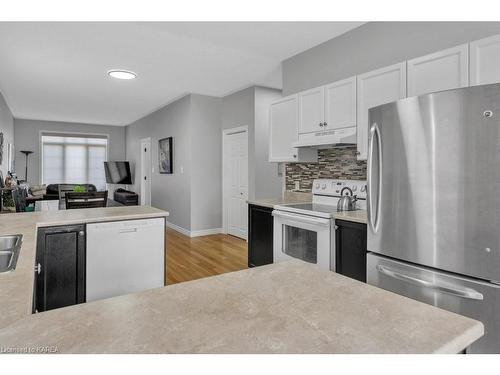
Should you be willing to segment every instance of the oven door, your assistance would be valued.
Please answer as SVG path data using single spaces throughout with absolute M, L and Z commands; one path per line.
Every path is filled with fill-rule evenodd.
M 274 227 L 273 244 L 274 262 L 278 262 L 295 258 L 311 263 L 316 264 L 322 268 L 328 270 L 330 269 L 330 263 L 331 245 L 333 242 L 331 237 L 332 229 L 332 220 L 274 210 L 272 214 L 274 217 Z

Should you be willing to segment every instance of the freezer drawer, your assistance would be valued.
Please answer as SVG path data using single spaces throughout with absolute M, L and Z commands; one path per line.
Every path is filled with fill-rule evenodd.
M 398 261 L 370 253 L 367 257 L 367 283 L 425 303 L 481 321 L 485 327 L 485 335 L 470 347 L 468 353 L 500 353 L 500 286 L 479 280 L 452 274 Z

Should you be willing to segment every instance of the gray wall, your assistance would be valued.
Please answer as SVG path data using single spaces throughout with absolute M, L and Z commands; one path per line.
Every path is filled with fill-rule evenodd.
M 284 61 L 282 65 L 283 71 L 283 95 L 289 95 L 307 89 L 410 59 L 468 42 L 496 34 L 500 34 L 500 22 L 370 22 L 329 41 L 303 52 Z
M 191 96 L 188 95 L 158 110 L 126 127 L 127 152 L 126 156 L 133 166 L 136 173 L 132 190 L 140 194 L 140 181 L 138 175 L 140 171 L 140 145 L 141 139 L 151 137 L 151 147 L 153 172 L 151 178 L 151 202 L 152 206 L 169 211 L 170 215 L 167 221 L 186 229 L 191 230 L 191 196 L 190 192 L 191 184 L 190 178 L 191 172 L 190 151 L 191 147 L 190 138 L 190 116 Z M 158 139 L 173 136 L 173 174 L 159 174 L 158 169 Z M 180 172 L 182 167 L 184 173 Z
M 3 97 L 0 92 L 0 132 L 2 132 L 4 137 L 3 146 L 3 159 L 0 168 L 2 172 L 4 178 L 5 178 L 8 170 L 8 164 L 7 166 L 8 156 L 8 143 L 14 143 L 14 130 L 13 126 L 14 122 L 12 114 Z
M 249 187 L 248 194 L 250 199 L 281 197 L 282 191 L 282 178 L 278 176 L 278 169 L 277 163 L 268 163 L 269 105 L 274 101 L 281 97 L 281 91 L 262 87 L 250 87 L 222 98 L 222 129 L 228 129 L 237 127 L 247 125 L 249 129 L 248 136 L 248 161 L 249 177 L 248 175 Z
M 61 122 L 34 120 L 14 119 L 14 135 L 16 155 L 15 160 L 17 173 L 19 177 L 24 179 L 25 157 L 20 151 L 23 150 L 30 150 L 35 152 L 29 156 L 28 173 L 28 182 L 35 184 L 41 183 L 40 178 L 40 132 L 45 131 L 91 134 L 108 134 L 108 160 L 125 160 L 125 128 L 118 126 L 94 125 L 88 124 Z
M 255 120 L 255 87 L 250 87 L 229 95 L 222 98 L 222 129 L 224 130 L 244 126 L 248 126 L 248 182 L 249 180 L 248 193 L 249 199 L 255 199 L 255 191 L 253 181 L 255 181 L 255 148 L 253 140 L 255 136 L 254 126 Z
M 213 229 L 222 227 L 222 142 L 221 119 L 221 98 L 192 94 L 191 99 L 191 123 L 190 130 L 191 152 L 191 230 Z
M 220 228 L 222 224 L 222 212 L 221 177 L 222 166 L 221 156 L 222 152 L 221 139 L 221 98 L 193 94 L 184 97 L 137 121 L 126 127 L 127 151 L 127 158 L 135 167 L 138 173 L 140 166 L 140 140 L 151 136 L 153 169 L 152 178 L 152 206 L 167 210 L 170 214 L 168 221 L 187 230 L 193 231 Z M 173 136 L 173 174 L 159 174 L 158 169 L 158 139 Z M 136 177 L 133 189 L 140 194 L 140 180 Z
M 278 164 L 268 162 L 269 150 L 269 109 L 271 103 L 281 98 L 281 91 L 262 87 L 255 87 L 255 155 L 254 159 L 255 171 L 255 181 L 254 194 L 256 199 L 269 198 L 277 198 L 282 196 L 282 178 L 278 174 Z

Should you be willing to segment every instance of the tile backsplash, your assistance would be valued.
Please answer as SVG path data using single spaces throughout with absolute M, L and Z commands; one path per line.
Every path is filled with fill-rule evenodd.
M 311 192 L 313 179 L 318 178 L 345 179 L 362 180 L 366 180 L 366 173 L 367 165 L 366 161 L 358 161 L 356 155 L 356 146 L 343 146 L 343 147 L 318 150 L 318 163 L 294 163 L 286 164 L 285 173 L 286 190 L 295 190 L 295 181 L 299 182 L 299 191 L 306 192 Z

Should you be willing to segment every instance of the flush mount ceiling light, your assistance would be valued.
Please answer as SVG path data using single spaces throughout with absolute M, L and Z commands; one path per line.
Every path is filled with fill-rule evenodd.
M 110 77 L 123 80 L 130 80 L 136 78 L 137 74 L 131 71 L 124 70 L 118 69 L 112 69 L 114 70 L 109 70 L 107 73 Z

